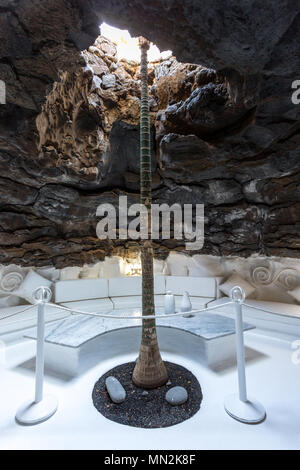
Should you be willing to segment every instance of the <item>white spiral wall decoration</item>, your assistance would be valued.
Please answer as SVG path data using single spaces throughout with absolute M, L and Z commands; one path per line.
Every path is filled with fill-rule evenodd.
M 0 288 L 2 292 L 7 293 L 11 293 L 19 287 L 22 283 L 24 279 L 24 277 L 20 272 L 16 271 L 11 271 L 9 272 L 3 273 L 0 282 Z
M 252 272 L 252 280 L 255 285 L 268 285 L 272 283 L 273 275 L 271 269 L 264 266 L 259 266 L 255 268 L 254 268 Z
M 256 286 L 265 286 L 273 284 L 277 282 L 281 285 L 284 289 L 289 290 L 293 289 L 299 283 L 300 279 L 300 272 L 293 268 L 283 268 L 277 273 L 270 267 L 262 266 L 258 266 L 253 269 L 251 278 L 253 282 Z
M 278 281 L 282 286 L 288 290 L 290 290 L 294 289 L 299 282 L 300 273 L 296 270 L 292 268 L 284 268 L 277 274 L 275 279 L 274 282 Z

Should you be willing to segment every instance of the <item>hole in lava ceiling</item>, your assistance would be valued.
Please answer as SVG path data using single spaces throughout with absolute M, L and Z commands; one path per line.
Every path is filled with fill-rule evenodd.
M 140 61 L 140 50 L 138 44 L 138 37 L 131 37 L 130 33 L 126 30 L 122 30 L 104 23 L 100 27 L 101 35 L 112 41 L 116 44 L 117 48 L 117 52 L 118 60 L 124 59 L 129 60 Z M 163 51 L 161 52 L 155 44 L 151 43 L 150 48 L 148 52 L 148 60 L 151 62 L 157 61 L 161 59 L 164 60 L 172 55 L 172 51 Z

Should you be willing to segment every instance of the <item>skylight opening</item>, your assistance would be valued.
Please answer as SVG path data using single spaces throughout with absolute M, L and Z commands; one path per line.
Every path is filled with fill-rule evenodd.
M 100 29 L 101 35 L 112 41 L 116 44 L 117 48 L 117 54 L 118 60 L 124 59 L 133 61 L 140 62 L 140 51 L 138 43 L 138 38 L 131 37 L 130 33 L 126 30 L 122 30 L 102 22 Z M 155 62 L 161 60 L 165 60 L 172 55 L 172 51 L 160 51 L 158 47 L 151 42 L 148 54 L 148 61 Z

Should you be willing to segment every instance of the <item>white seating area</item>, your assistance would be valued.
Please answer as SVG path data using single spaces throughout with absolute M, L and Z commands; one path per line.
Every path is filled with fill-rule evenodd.
M 125 308 L 134 308 L 141 307 L 142 303 L 141 298 L 142 285 L 140 276 L 134 276 L 132 277 L 88 280 L 58 281 L 55 285 L 55 301 L 69 307 L 80 308 L 89 308 L 92 306 L 100 311 Z M 175 304 L 178 308 L 184 291 L 188 291 L 192 302 L 193 308 L 203 308 L 211 301 L 216 299 L 216 293 L 217 287 L 215 278 L 199 278 L 157 275 L 154 279 L 154 285 L 155 303 L 156 307 L 162 307 L 164 303 L 164 296 L 167 291 L 171 291 L 175 297 Z
M 300 292 L 300 273 L 298 260 L 290 258 L 273 258 L 254 256 L 248 258 L 230 257 L 221 257 L 209 255 L 187 255 L 171 252 L 166 260 L 154 259 L 155 287 L 155 304 L 157 309 L 163 307 L 165 293 L 170 290 L 175 296 L 176 309 L 180 308 L 181 298 L 184 291 L 189 293 L 193 309 L 202 308 L 208 305 L 222 304 L 230 294 L 230 289 L 235 285 L 240 285 L 245 290 L 247 303 L 259 308 L 259 311 L 244 307 L 246 321 L 270 331 L 283 329 L 287 334 L 299 334 Z M 141 308 L 141 278 L 137 274 L 141 268 L 139 258 L 129 259 L 118 256 L 107 257 L 103 260 L 91 265 L 65 267 L 61 269 L 51 266 L 40 268 L 27 268 L 14 265 L 0 266 L 0 340 L 5 341 L 23 336 L 23 332 L 36 324 L 36 313 L 34 309 L 23 311 L 33 303 L 31 296 L 34 289 L 42 285 L 50 287 L 53 293 L 52 302 L 88 312 L 94 311 L 103 312 L 116 309 Z M 47 323 L 65 317 L 69 314 L 60 310 L 48 310 L 46 316 Z M 226 315 L 232 315 L 231 311 L 224 309 L 220 306 L 217 312 Z M 262 311 L 267 307 L 276 314 Z
M 128 276 L 108 279 L 89 279 L 57 280 L 51 286 L 53 293 L 52 302 L 75 310 L 77 309 L 87 312 L 109 312 L 116 309 L 120 310 L 141 308 L 141 276 Z M 26 334 L 31 328 L 36 326 L 37 320 L 37 307 L 30 308 L 30 304 L 25 303 L 15 306 L 0 308 L 0 341 L 5 347 L 5 364 L 9 366 L 16 364 L 20 355 L 30 359 L 35 353 L 35 340 L 26 338 Z M 166 291 L 171 290 L 175 297 L 176 308 L 179 308 L 183 291 L 187 290 L 190 294 L 193 308 L 204 308 L 208 303 L 216 298 L 217 284 L 215 278 L 194 278 L 188 277 L 155 275 L 155 302 L 156 308 L 162 308 Z M 69 316 L 68 312 L 60 309 L 46 308 L 45 323 L 51 323 Z M 43 279 L 29 273 L 36 283 L 30 282 L 31 286 L 45 285 Z M 27 292 L 26 297 L 30 298 Z
M 72 308 L 89 312 L 93 311 L 102 312 L 116 309 L 141 308 L 141 276 L 131 276 L 122 278 L 102 279 L 80 279 L 54 282 L 52 302 Z M 154 284 L 155 300 L 156 307 L 162 307 L 166 291 L 171 290 L 175 297 L 175 306 L 179 308 L 182 294 L 185 290 L 189 292 L 193 308 L 204 308 L 210 302 L 216 299 L 217 285 L 215 278 L 200 278 L 156 275 Z M 19 332 L 36 324 L 36 314 L 32 309 L 28 312 L 22 312 L 29 304 L 0 308 L 0 335 L 15 332 Z M 63 318 L 68 315 L 65 311 L 48 310 L 46 317 L 47 322 Z M 14 314 L 21 311 L 20 315 Z
M 105 312 L 124 309 L 141 308 L 142 304 L 141 297 L 141 276 L 127 276 L 122 277 L 99 279 L 56 280 L 52 285 L 53 297 L 51 302 L 79 310 L 90 312 Z M 215 277 L 170 276 L 160 274 L 155 276 L 154 288 L 156 308 L 162 308 L 164 304 L 164 296 L 168 290 L 174 294 L 176 309 L 180 308 L 181 299 L 185 290 L 189 293 L 193 309 L 201 309 L 207 306 L 221 306 L 214 312 L 233 317 L 234 313 L 231 307 L 222 307 L 223 302 L 228 301 L 228 297 L 220 297 L 219 285 L 220 279 Z M 281 302 L 273 302 L 250 299 L 246 299 L 246 303 L 261 310 L 256 310 L 243 306 L 245 320 L 262 329 L 281 332 L 300 336 L 300 306 Z M 36 324 L 36 309 L 25 311 L 30 305 L 24 302 L 22 305 L 0 308 L 0 339 L 23 337 L 23 331 Z M 46 322 L 54 321 L 68 316 L 67 312 L 57 309 L 47 309 Z M 264 312 L 264 308 L 275 313 Z
M 92 351 L 103 351 L 107 340 L 101 336 L 101 348 L 99 348 L 99 336 L 105 333 L 134 326 L 139 327 L 139 322 L 124 320 L 93 318 L 80 315 L 78 319 L 67 311 L 59 309 L 59 305 L 85 312 L 107 313 L 118 312 L 122 314 L 130 312 L 133 316 L 141 312 L 141 276 L 128 276 L 108 279 L 80 279 L 55 281 L 52 286 L 53 295 L 52 302 L 57 303 L 57 308 L 46 307 L 46 321 L 49 338 L 46 337 L 46 348 L 49 352 L 46 362 L 53 368 L 52 358 L 55 358 L 54 368 L 59 369 L 56 358 L 58 349 L 62 350 L 66 358 L 74 357 L 70 363 L 63 371 L 75 375 L 86 366 L 85 357 L 82 362 L 83 355 Z M 234 319 L 234 305 L 224 306 L 230 299 L 226 297 L 220 297 L 218 277 L 169 276 L 159 274 L 155 276 L 154 288 L 156 313 L 163 313 L 164 297 L 167 291 L 174 293 L 176 310 L 179 310 L 184 290 L 189 293 L 193 310 L 209 307 L 217 307 L 216 309 L 191 319 L 180 318 L 158 319 L 159 334 L 171 338 L 168 344 L 174 349 L 171 328 L 191 333 L 198 338 L 189 341 L 197 341 L 202 362 L 209 366 L 214 366 L 234 355 L 234 322 L 229 326 L 224 321 L 227 317 Z M 24 311 L 31 305 L 25 304 L 0 309 L 0 340 L 5 347 L 6 356 L 5 363 L 8 367 L 17 363 L 20 356 L 28 359 L 35 354 L 35 334 L 32 329 L 37 324 L 37 307 Z M 244 321 L 249 325 L 244 328 L 255 327 L 259 334 L 275 336 L 292 340 L 300 337 L 300 306 L 277 302 L 269 302 L 250 299 L 246 299 L 246 303 L 243 307 Z M 209 318 L 214 326 L 213 339 L 206 335 L 206 328 Z M 99 355 L 94 353 L 95 360 L 99 360 Z M 127 341 L 123 340 L 124 344 L 128 345 Z M 64 359 L 66 365 L 68 360 Z
M 103 360 L 107 355 L 126 354 L 130 343 L 132 347 L 134 343 L 138 352 L 141 333 L 141 321 L 135 317 L 141 314 L 141 309 L 130 309 L 115 310 L 107 312 L 113 317 L 116 313 L 116 318 L 76 314 L 64 319 L 52 322 L 46 326 L 45 335 L 45 363 L 50 369 L 68 376 L 75 376 L 82 373 Z M 199 362 L 213 369 L 224 366 L 226 362 L 234 360 L 235 354 L 235 324 L 232 319 L 212 312 L 198 314 L 192 317 L 159 317 L 164 313 L 163 308 L 157 308 L 156 312 L 158 316 L 156 321 L 159 341 L 163 350 L 177 352 L 178 342 L 183 343 L 193 344 L 197 354 Z M 25 334 L 27 338 L 36 339 L 37 335 L 36 327 Z M 244 323 L 244 332 L 254 328 L 251 324 Z M 120 319 L 119 315 L 126 317 Z

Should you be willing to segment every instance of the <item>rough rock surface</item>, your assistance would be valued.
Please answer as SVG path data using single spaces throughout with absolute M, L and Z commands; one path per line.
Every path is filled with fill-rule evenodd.
M 139 70 L 138 64 L 132 64 L 117 60 L 115 44 L 100 36 L 92 47 L 82 53 L 87 66 L 81 68 L 76 72 L 62 72 L 60 82 L 56 82 L 36 120 L 36 124 L 39 135 L 39 158 L 51 167 L 57 167 L 62 173 L 62 181 L 67 179 L 71 184 L 87 189 L 105 187 L 124 187 L 124 180 L 130 180 L 130 174 L 139 174 L 139 128 L 140 82 L 138 78 Z M 154 150 L 154 125 L 153 127 L 153 170 L 156 170 L 156 156 Z M 156 113 L 152 112 L 152 123 Z
M 300 198 L 298 179 L 300 168 L 299 133 L 300 106 L 292 103 L 292 81 L 300 78 L 299 47 L 300 5 L 292 0 L 268 0 L 264 2 L 198 1 L 161 0 L 156 2 L 117 0 L 64 1 L 60 0 L 0 0 L 0 78 L 6 82 L 8 104 L 0 106 L 0 263 L 62 266 L 96 261 L 108 253 L 121 253 L 132 248 L 133 242 L 109 241 L 101 242 L 95 237 L 96 207 L 102 202 L 112 202 L 116 205 L 119 193 L 127 194 L 130 201 L 138 201 L 138 166 L 139 72 L 135 63 L 118 62 L 114 45 L 98 36 L 100 22 L 128 28 L 132 35 L 144 35 L 163 49 L 171 49 L 176 57 L 153 65 L 149 75 L 151 118 L 153 133 L 153 185 L 155 202 L 204 203 L 206 211 L 205 244 L 202 253 L 247 256 L 255 252 L 264 255 L 299 256 Z M 165 257 L 170 249 L 184 250 L 182 242 L 171 240 L 155 246 L 156 256 Z

